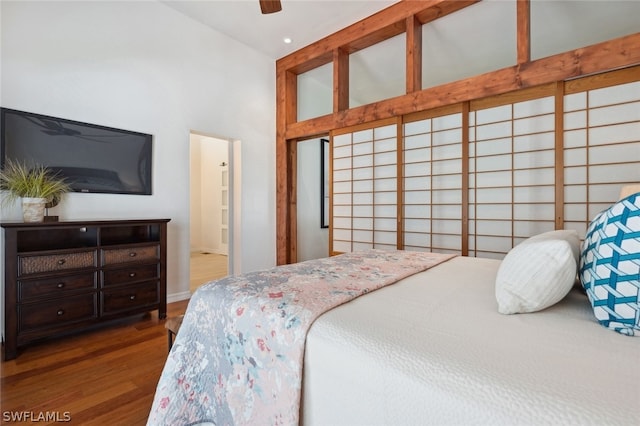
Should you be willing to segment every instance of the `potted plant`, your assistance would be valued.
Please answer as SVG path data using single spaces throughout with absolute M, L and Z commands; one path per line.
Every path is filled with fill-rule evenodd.
M 48 168 L 41 165 L 30 167 L 23 163 L 6 160 L 4 166 L 0 171 L 0 190 L 6 191 L 3 201 L 5 203 L 12 203 L 20 199 L 22 200 L 23 218 L 25 222 L 43 222 L 45 207 L 51 207 L 57 204 L 65 193 L 70 191 L 70 187 L 64 179 L 59 177 Z

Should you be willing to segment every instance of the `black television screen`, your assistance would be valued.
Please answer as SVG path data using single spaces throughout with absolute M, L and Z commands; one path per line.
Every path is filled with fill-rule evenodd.
M 99 193 L 138 194 L 151 195 L 152 135 L 129 131 L 5 108 L 0 108 L 1 165 L 8 159 L 30 165 L 44 165 L 65 178 L 74 192 Z

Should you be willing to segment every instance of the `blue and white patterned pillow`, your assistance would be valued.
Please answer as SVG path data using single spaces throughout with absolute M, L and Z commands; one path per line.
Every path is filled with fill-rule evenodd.
M 629 336 L 640 336 L 640 192 L 626 197 L 599 214 L 589 225 L 585 239 L 582 244 L 579 266 L 580 280 L 588 296 L 597 319 L 603 326 Z

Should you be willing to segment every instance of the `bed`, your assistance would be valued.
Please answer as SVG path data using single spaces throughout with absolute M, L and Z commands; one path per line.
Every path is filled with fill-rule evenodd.
M 604 277 L 601 266 L 613 220 L 622 220 L 628 241 L 615 243 L 628 248 L 630 243 L 640 243 L 640 193 L 629 196 L 595 219 L 582 243 L 575 233 L 562 230 L 535 236 L 515 247 L 503 260 L 437 255 L 435 259 L 405 252 L 372 251 L 289 265 L 258 273 L 258 281 L 275 278 L 280 282 L 290 281 L 300 269 L 334 276 L 363 257 L 367 272 L 386 262 L 401 275 L 388 274 L 384 267 L 375 271 L 376 277 L 385 275 L 385 281 L 366 288 L 347 284 L 352 294 L 333 303 L 325 303 L 336 288 L 314 295 L 325 304 L 316 314 L 308 315 L 308 326 L 288 335 L 290 321 L 276 332 L 273 323 L 252 323 L 240 339 L 256 342 L 255 354 L 268 354 L 274 362 L 286 363 L 294 375 L 265 367 L 267 360 L 248 353 L 248 346 L 228 345 L 228 324 L 213 326 L 215 311 L 227 309 L 231 316 L 256 318 L 271 308 L 250 309 L 232 293 L 228 301 L 212 301 L 213 290 L 222 286 L 211 282 L 194 294 L 158 385 L 148 425 L 211 424 L 398 425 L 499 425 L 589 424 L 625 425 L 640 424 L 640 345 L 638 315 L 638 273 L 640 269 L 640 248 L 621 256 L 609 256 L 611 277 Z M 264 327 L 285 346 L 298 342 L 302 348 L 298 355 L 279 356 L 273 344 L 249 334 Z M 225 373 L 236 382 L 220 379 L 223 369 L 208 351 L 217 344 L 225 347 L 218 356 L 232 360 L 233 370 Z M 620 307 L 611 305 L 611 292 L 622 293 L 630 289 L 636 296 L 618 295 Z M 265 294 L 272 299 L 282 296 L 270 283 Z M 411 266 L 427 259 L 427 267 L 406 266 L 404 256 L 410 256 Z M 345 274 L 358 281 L 352 270 Z

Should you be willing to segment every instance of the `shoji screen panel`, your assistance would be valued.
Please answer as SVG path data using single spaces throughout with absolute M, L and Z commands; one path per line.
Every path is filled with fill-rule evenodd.
M 501 258 L 515 245 L 529 236 L 554 229 L 555 221 L 555 108 L 553 95 L 495 106 L 474 109 L 470 112 L 469 123 L 469 256 Z
M 564 100 L 564 137 L 565 185 L 564 189 L 565 203 L 564 208 L 565 228 L 577 229 L 583 239 L 588 224 L 597 213 L 607 208 L 617 200 L 620 189 L 623 185 L 640 182 L 640 82 L 634 81 L 607 87 L 602 87 L 575 92 L 569 83 Z
M 589 222 L 596 214 L 616 201 L 621 187 L 626 184 L 640 182 L 640 95 L 639 66 L 577 80 L 535 87 L 499 96 L 407 115 L 401 118 L 402 126 L 395 120 L 335 131 L 332 136 L 332 202 L 331 235 L 332 253 L 375 247 L 399 247 L 407 250 L 460 253 L 472 256 L 501 258 L 513 247 L 528 237 L 560 227 L 577 230 L 583 238 Z M 402 143 L 398 148 L 396 134 L 399 130 Z
M 372 248 L 393 249 L 397 248 L 397 180 L 397 125 L 395 120 L 379 123 L 376 127 L 347 131 L 337 131 L 332 137 L 332 168 L 331 189 L 332 193 L 331 242 L 331 254 Z
M 462 189 L 463 185 L 462 160 L 462 112 L 454 112 L 449 114 L 421 117 L 417 116 L 407 119 L 403 126 L 403 202 L 402 206 L 403 228 L 403 246 L 405 250 L 461 253 L 462 217 Z
M 348 134 L 336 135 L 331 138 L 331 154 L 330 158 L 331 178 L 330 216 L 331 244 L 330 252 L 348 252 L 352 251 L 352 206 L 353 200 L 352 163 L 352 134 Z

